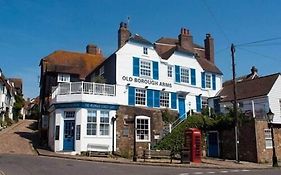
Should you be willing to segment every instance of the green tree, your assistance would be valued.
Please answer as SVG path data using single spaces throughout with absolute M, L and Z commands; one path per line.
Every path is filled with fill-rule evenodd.
M 93 81 L 96 83 L 106 83 L 106 79 L 101 75 L 97 75 L 99 76 L 95 76 Z
M 13 118 L 15 121 L 19 121 L 18 120 L 21 115 L 20 112 L 22 108 L 24 105 L 25 100 L 24 100 L 23 96 L 19 95 L 15 95 L 15 102 L 13 108 Z

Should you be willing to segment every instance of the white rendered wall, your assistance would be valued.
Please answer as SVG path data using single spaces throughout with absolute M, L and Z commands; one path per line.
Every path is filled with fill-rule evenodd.
M 109 118 L 110 122 L 109 129 L 109 135 L 107 136 L 88 136 L 87 133 L 87 109 L 83 108 L 78 108 L 76 109 L 72 108 L 68 108 L 66 109 L 57 109 L 55 110 L 56 114 L 56 121 L 55 119 L 56 124 L 50 124 L 49 136 L 53 135 L 55 133 L 55 129 L 51 129 L 56 126 L 54 125 L 59 125 L 60 127 L 60 131 L 59 140 L 54 140 L 55 144 L 54 148 L 54 152 L 63 151 L 64 129 L 64 121 L 67 120 L 75 120 L 75 125 L 74 144 L 74 148 L 76 153 L 80 153 L 82 151 L 86 151 L 88 150 L 87 146 L 89 145 L 87 144 L 101 146 L 106 146 L 109 148 L 106 150 L 102 149 L 90 150 L 93 151 L 112 151 L 112 133 L 114 128 L 116 134 L 116 128 L 117 127 L 113 128 L 113 124 L 111 120 L 112 117 L 115 117 L 117 111 L 113 110 L 109 110 Z M 64 115 L 64 111 L 76 111 L 75 118 L 65 119 L 63 115 Z M 80 124 L 80 140 L 76 140 L 76 126 Z M 92 109 L 90 110 L 95 110 L 99 112 L 102 109 Z M 116 149 L 116 137 L 114 141 L 115 143 L 115 148 L 113 149 Z M 49 140 L 49 145 L 51 145 L 50 141 Z M 97 132 L 99 131 L 97 127 Z
M 191 102 L 191 108 L 196 110 L 196 100 L 195 96 L 201 95 L 204 97 L 211 97 L 215 95 L 222 86 L 222 75 L 216 75 L 216 90 L 209 89 L 205 89 L 201 88 L 201 73 L 203 70 L 198 62 L 194 57 L 189 55 L 176 52 L 167 60 L 161 59 L 152 46 L 148 48 L 148 55 L 143 54 L 143 47 L 145 46 L 136 43 L 132 43 L 128 42 L 130 43 L 125 44 L 121 49 L 117 51 L 116 56 L 116 80 L 117 84 L 116 88 L 119 93 L 118 100 L 122 104 L 128 105 L 128 95 L 127 86 L 128 82 L 131 86 L 139 88 L 144 88 L 148 85 L 148 89 L 161 90 L 165 88 L 165 91 L 170 92 L 175 92 L 182 91 L 189 92 L 186 98 L 186 109 L 189 109 L 188 102 Z M 144 59 L 152 61 L 157 61 L 159 68 L 159 80 L 155 80 L 159 82 L 171 83 L 173 87 L 166 87 L 155 85 L 140 83 L 133 81 L 129 81 L 127 77 L 136 78 L 140 78 L 133 76 L 133 57 L 137 57 L 141 59 Z M 178 65 L 182 67 L 191 68 L 196 69 L 196 85 L 194 86 L 190 84 L 178 83 L 175 82 L 175 70 L 173 67 L 173 77 L 167 77 L 167 65 Z M 149 79 L 148 77 L 144 79 Z
M 271 90 L 269 94 L 268 95 L 269 102 L 269 106 L 271 110 L 275 115 L 274 114 L 274 118 L 273 122 L 276 123 L 281 123 L 281 106 L 279 101 L 281 100 L 281 78 L 280 74 L 278 78 L 275 82 L 274 85 Z

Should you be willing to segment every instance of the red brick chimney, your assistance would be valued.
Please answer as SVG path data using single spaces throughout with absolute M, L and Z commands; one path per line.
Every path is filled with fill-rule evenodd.
M 127 23 L 123 22 L 121 22 L 120 25 L 118 32 L 118 49 L 120 49 L 124 44 L 125 46 L 125 44 L 130 37 L 131 35 L 130 31 L 128 29 Z
M 214 40 L 211 36 L 210 34 L 206 34 L 206 39 L 204 40 L 205 48 L 205 58 L 211 62 L 214 63 Z
M 96 46 L 97 45 L 90 44 L 88 45 L 87 45 L 86 49 L 86 53 L 96 55 L 101 54 L 101 49 Z
M 193 52 L 194 52 L 193 41 L 193 37 L 190 35 L 189 30 L 188 30 L 185 28 L 181 28 L 181 32 L 179 36 L 178 35 L 179 45 L 186 50 Z

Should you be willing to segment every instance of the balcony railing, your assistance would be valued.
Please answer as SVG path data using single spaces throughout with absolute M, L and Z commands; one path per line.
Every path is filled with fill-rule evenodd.
M 53 98 L 58 95 L 78 94 L 89 94 L 96 95 L 111 96 L 115 96 L 115 85 L 104 84 L 89 82 L 71 82 L 67 83 L 62 83 L 58 84 L 58 86 L 53 88 L 52 98 Z

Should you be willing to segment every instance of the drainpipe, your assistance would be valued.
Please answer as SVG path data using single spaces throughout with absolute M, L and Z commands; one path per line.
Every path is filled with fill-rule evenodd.
M 115 129 L 115 122 L 118 116 L 119 115 L 115 115 L 115 117 L 112 117 L 111 121 L 112 119 L 112 129 L 113 127 L 112 132 L 112 155 L 116 154 L 115 153 L 114 151 L 115 145 L 115 131 L 114 133 Z

